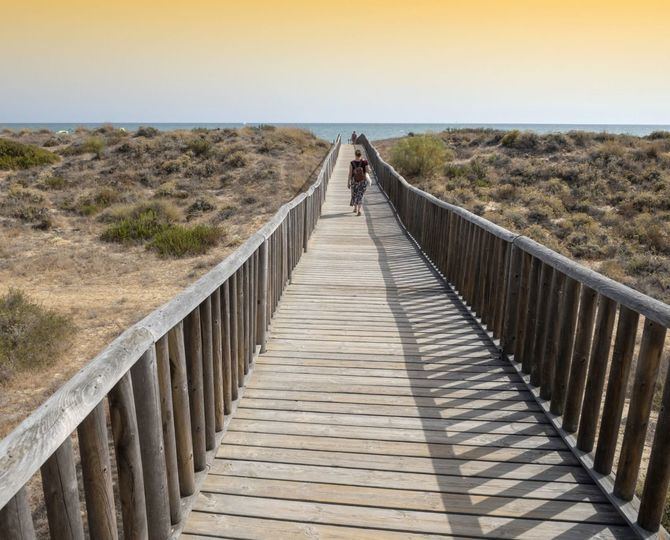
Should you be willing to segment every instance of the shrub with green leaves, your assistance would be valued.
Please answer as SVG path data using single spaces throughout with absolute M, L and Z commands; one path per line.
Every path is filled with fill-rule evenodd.
M 0 138 L 0 170 L 25 169 L 37 166 L 52 164 L 58 162 L 60 158 L 56 154 L 33 145 L 25 144 L 10 140 Z
M 18 372 L 42 366 L 56 362 L 68 348 L 74 333 L 74 326 L 69 317 L 44 307 L 32 301 L 21 290 L 11 289 L 4 296 L 0 296 L 0 383 L 5 382 Z
M 125 218 L 107 227 L 102 233 L 101 238 L 104 241 L 125 244 L 135 244 L 152 239 L 170 225 L 153 209 L 148 209 L 136 215 Z
M 448 159 L 452 157 L 448 152 L 443 142 L 438 137 L 431 135 L 417 135 L 417 136 L 400 139 L 391 150 L 391 163 L 399 173 L 410 178 L 419 177 L 426 178 L 434 175 L 443 170 Z
M 178 225 L 173 225 L 163 229 L 154 236 L 153 240 L 148 244 L 148 248 L 153 250 L 163 257 L 180 257 L 200 255 L 205 253 L 212 247 L 216 245 L 221 236 L 221 230 L 217 227 L 206 225 L 197 225 L 189 227 Z

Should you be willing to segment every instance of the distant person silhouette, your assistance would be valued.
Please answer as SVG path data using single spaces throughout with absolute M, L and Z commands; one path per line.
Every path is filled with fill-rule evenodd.
M 350 141 L 352 145 L 356 143 L 357 135 L 355 131 L 353 131 L 351 135 Z
M 350 165 L 348 186 L 351 190 L 351 197 L 350 206 L 353 206 L 353 212 L 360 216 L 363 203 L 363 199 L 368 185 L 368 175 L 367 173 L 368 161 L 362 158 L 362 154 L 360 150 L 356 148 L 355 155 L 355 159 L 351 161 Z

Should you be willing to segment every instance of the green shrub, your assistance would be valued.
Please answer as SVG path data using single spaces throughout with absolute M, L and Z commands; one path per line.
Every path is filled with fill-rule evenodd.
M 196 216 L 209 212 L 215 209 L 215 205 L 209 200 L 203 198 L 199 198 L 191 204 L 186 211 L 187 217 L 189 220 Z
M 540 138 L 536 133 L 528 131 L 522 132 L 518 130 L 511 130 L 502 137 L 501 142 L 502 146 L 519 150 L 531 151 L 536 149 L 540 143 Z
M 516 141 L 520 134 L 520 130 L 511 130 L 502 137 L 501 142 L 502 146 L 509 147 L 513 147 Z
M 241 168 L 247 165 L 247 159 L 242 151 L 236 151 L 227 156 L 225 160 L 225 164 L 230 167 L 235 168 Z
M 192 227 L 186 227 L 178 225 L 172 225 L 157 233 L 147 247 L 157 252 L 161 257 L 179 257 L 199 255 L 206 253 L 211 247 L 215 246 L 221 236 L 221 232 L 219 228 L 207 225 L 196 225 Z
M 154 213 L 161 222 L 167 224 L 179 220 L 181 216 L 180 210 L 173 204 L 167 201 L 162 201 L 147 201 L 129 205 L 125 204 L 112 206 L 102 213 L 98 220 L 105 223 L 118 223 L 124 220 L 133 220 L 148 212 Z
M 427 178 L 443 170 L 448 157 L 447 149 L 442 141 L 438 137 L 430 135 L 419 135 L 399 140 L 391 150 L 391 164 L 397 169 L 399 173 L 410 178 L 415 177 Z
M 81 153 L 90 153 L 94 154 L 98 158 L 102 157 L 103 152 L 105 147 L 105 142 L 102 138 L 98 137 L 90 137 L 82 144 L 81 149 Z
M 135 244 L 150 240 L 170 226 L 153 210 L 149 209 L 134 216 L 125 218 L 107 227 L 102 233 L 101 238 L 104 241 L 125 244 Z
M 670 139 L 670 131 L 657 130 L 659 131 L 654 131 L 647 135 L 646 138 L 652 140 L 666 139 Z
M 59 156 L 41 148 L 31 145 L 23 144 L 18 142 L 0 138 L 0 170 L 17 169 L 25 169 L 36 166 L 52 164 L 59 161 Z
M 121 199 L 121 194 L 113 188 L 106 187 L 99 189 L 95 192 L 86 196 L 79 198 L 72 208 L 72 210 L 81 215 L 86 216 L 94 215 L 113 204 L 118 203 Z
M 68 317 L 34 303 L 21 291 L 11 288 L 8 293 L 0 297 L 0 383 L 5 382 L 18 372 L 52 363 L 58 360 L 69 346 L 74 330 L 74 326 Z
M 60 176 L 53 176 L 43 179 L 43 185 L 46 189 L 55 190 L 60 190 L 66 187 L 67 183 L 64 177 Z
M 208 154 L 211 150 L 212 145 L 207 139 L 203 138 L 196 138 L 191 140 L 187 144 L 187 149 L 191 151 L 196 156 L 204 156 Z
M 134 137 L 139 137 L 152 138 L 157 136 L 160 132 L 159 130 L 153 127 L 144 126 L 140 126 L 136 132 Z

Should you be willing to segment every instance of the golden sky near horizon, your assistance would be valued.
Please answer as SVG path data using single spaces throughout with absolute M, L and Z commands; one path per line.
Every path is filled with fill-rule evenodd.
M 0 52 L 3 78 L 0 82 L 0 122 L 57 121 L 264 121 L 509 122 L 670 123 L 670 0 L 607 1 L 449 0 L 381 1 L 229 0 L 117 0 L 113 2 L 25 0 L 19 1 L 0 0 Z

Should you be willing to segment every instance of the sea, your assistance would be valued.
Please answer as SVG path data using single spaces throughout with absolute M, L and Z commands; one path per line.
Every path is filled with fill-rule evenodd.
M 606 132 L 616 134 L 627 134 L 644 137 L 654 131 L 670 131 L 670 125 L 632 124 L 522 124 L 511 123 L 507 124 L 493 123 L 270 123 L 159 123 L 145 122 L 141 123 L 105 122 L 103 123 L 0 123 L 0 130 L 47 129 L 54 131 L 73 131 L 78 127 L 95 128 L 104 125 L 111 125 L 131 131 L 135 131 L 141 126 L 151 126 L 163 131 L 178 130 L 188 130 L 196 128 L 220 129 L 271 124 L 281 126 L 299 127 L 310 131 L 320 138 L 331 141 L 335 140 L 338 134 L 347 140 L 353 131 L 359 134 L 364 133 L 371 140 L 379 140 L 404 136 L 410 133 L 422 133 L 439 132 L 450 129 L 475 128 L 483 128 L 503 130 L 526 130 L 540 134 L 575 131 Z

